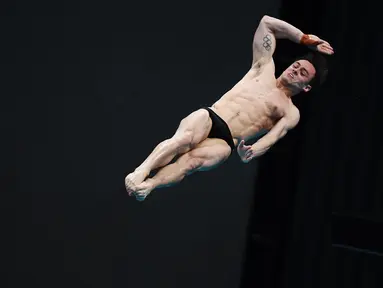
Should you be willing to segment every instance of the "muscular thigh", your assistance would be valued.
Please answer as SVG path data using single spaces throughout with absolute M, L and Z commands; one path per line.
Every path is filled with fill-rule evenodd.
M 193 112 L 186 117 L 181 121 L 177 130 L 174 136 L 181 138 L 187 136 L 187 138 L 190 138 L 190 148 L 193 148 L 207 138 L 208 135 L 212 126 L 212 122 L 209 115 L 208 111 L 204 109 L 200 109 Z
M 196 167 L 193 167 L 195 171 L 207 171 L 217 167 L 228 159 L 231 153 L 231 149 L 229 145 L 225 141 L 221 139 L 213 139 L 207 138 L 196 146 L 194 149 L 187 153 L 189 158 L 195 163 Z

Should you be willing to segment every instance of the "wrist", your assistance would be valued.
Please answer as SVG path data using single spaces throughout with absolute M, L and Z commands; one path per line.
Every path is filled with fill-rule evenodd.
M 308 34 L 303 34 L 300 39 L 300 44 L 308 46 L 317 45 L 319 44 L 319 41 L 315 39 L 314 39 Z

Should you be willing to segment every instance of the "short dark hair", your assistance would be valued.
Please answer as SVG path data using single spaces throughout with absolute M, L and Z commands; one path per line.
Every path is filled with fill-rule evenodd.
M 316 73 L 315 77 L 311 80 L 309 84 L 313 87 L 315 87 L 319 86 L 323 84 L 327 78 L 328 72 L 328 65 L 326 57 L 322 54 L 318 52 L 310 52 L 300 57 L 296 58 L 296 60 L 306 60 L 310 62 L 314 67 L 316 71 Z

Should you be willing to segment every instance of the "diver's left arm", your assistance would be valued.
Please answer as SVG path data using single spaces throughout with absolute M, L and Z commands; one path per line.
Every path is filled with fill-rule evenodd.
M 237 148 L 238 155 L 239 155 L 243 163 L 248 163 L 253 159 L 259 157 L 263 155 L 277 142 L 286 135 L 288 131 L 292 129 L 298 124 L 300 117 L 299 111 L 295 106 L 290 113 L 279 120 L 275 126 L 265 135 L 251 146 L 245 145 L 243 139 L 239 144 Z
M 265 16 L 264 15 L 263 20 L 268 28 L 269 29 L 274 33 L 276 39 L 288 39 L 296 43 L 301 43 L 302 39 L 305 39 L 305 34 L 301 30 L 285 21 L 269 16 Z
M 322 53 L 330 55 L 334 54 L 333 48 L 331 46 L 328 42 L 321 39 L 317 36 L 310 34 L 306 34 L 296 27 L 282 20 L 269 16 L 265 16 L 263 21 L 267 24 L 264 24 L 273 32 L 276 39 L 287 39 L 296 43 L 304 45 L 314 50 L 316 50 Z

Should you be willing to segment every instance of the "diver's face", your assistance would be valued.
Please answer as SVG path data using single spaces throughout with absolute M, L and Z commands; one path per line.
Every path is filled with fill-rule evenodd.
M 305 60 L 299 60 L 291 64 L 283 73 L 282 78 L 283 82 L 289 86 L 293 86 L 301 90 L 308 91 L 312 88 L 308 83 L 315 77 L 316 71 L 313 65 L 309 61 Z

